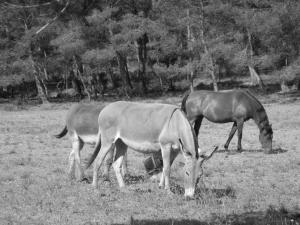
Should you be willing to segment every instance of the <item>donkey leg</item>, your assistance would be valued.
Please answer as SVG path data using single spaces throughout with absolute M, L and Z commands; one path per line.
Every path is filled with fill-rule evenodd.
M 75 179 L 75 170 L 76 164 L 78 164 L 78 162 L 80 166 L 80 159 L 79 153 L 83 146 L 83 142 L 79 139 L 77 135 L 74 135 L 76 136 L 71 138 L 72 144 L 72 151 L 70 152 L 69 159 L 69 167 L 68 171 L 69 177 L 71 180 Z M 79 173 L 80 177 L 81 176 L 80 174 L 81 170 Z M 77 166 L 78 168 L 78 165 Z
M 128 167 L 127 162 L 127 153 L 128 155 L 127 150 L 124 155 L 124 157 L 122 165 L 122 173 L 123 177 L 127 175 L 128 173 L 128 169 L 127 165 Z
M 159 185 L 160 188 L 164 187 L 165 189 L 170 191 L 170 184 L 169 180 L 170 176 L 170 161 L 171 149 L 171 145 L 167 144 L 169 145 L 161 145 L 161 150 L 163 162 L 163 169 L 161 179 Z
M 228 138 L 224 146 L 226 152 L 227 150 L 228 152 L 228 147 L 237 129 L 237 124 L 238 123 L 234 122 Z
M 125 183 L 121 172 L 122 165 L 124 158 L 125 155 L 127 151 L 127 147 L 122 141 L 118 141 L 116 144 L 116 149 L 115 160 L 113 164 L 113 168 L 114 168 L 117 180 L 120 188 L 124 188 L 125 187 Z
M 83 147 L 84 144 L 82 140 L 78 138 L 79 139 L 75 142 L 72 143 L 76 146 L 73 147 L 74 151 L 74 156 L 75 160 L 78 173 L 78 181 L 83 181 L 84 179 L 84 172 L 82 167 L 81 164 L 80 152 Z
M 112 143 L 105 143 L 101 148 L 98 154 L 94 164 L 93 173 L 93 180 L 92 185 L 96 188 L 97 188 L 98 180 L 98 172 L 101 165 L 104 159 L 108 152 L 113 150 L 114 146 L 114 144 Z
M 113 148 L 112 150 L 108 152 L 104 160 L 104 164 L 103 167 L 104 165 L 103 174 L 103 180 L 108 182 L 110 181 L 109 174 L 110 168 L 113 162 L 114 153 Z
M 75 178 L 75 162 L 74 158 L 75 160 L 74 153 L 75 155 L 73 148 L 71 152 L 70 151 L 69 160 L 69 164 L 68 175 L 70 180 L 76 179 Z
M 237 122 L 238 136 L 238 143 L 237 150 L 238 152 L 242 152 L 242 147 L 241 142 L 242 138 L 242 134 L 244 121 L 242 120 Z

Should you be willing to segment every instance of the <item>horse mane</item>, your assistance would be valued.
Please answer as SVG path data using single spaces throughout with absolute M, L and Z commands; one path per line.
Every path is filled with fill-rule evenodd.
M 264 107 L 263 106 L 259 100 L 248 90 L 242 90 L 247 96 L 254 100 L 258 107 L 257 106 L 258 110 L 260 108 L 264 110 L 265 111 Z
M 189 91 L 185 91 L 187 92 L 185 93 L 181 103 L 181 109 L 185 114 L 186 112 L 186 103 L 187 99 L 189 96 L 191 92 L 190 89 Z
M 273 132 L 273 131 L 270 124 L 269 123 L 268 117 L 266 112 L 263 106 L 259 100 L 248 90 L 242 90 L 243 92 L 244 93 L 256 103 L 257 108 L 258 112 L 261 111 L 259 112 L 264 112 L 265 116 L 264 118 L 259 121 L 257 121 L 259 125 L 260 124 L 263 123 L 262 128 L 266 130 L 267 132 L 272 134 Z

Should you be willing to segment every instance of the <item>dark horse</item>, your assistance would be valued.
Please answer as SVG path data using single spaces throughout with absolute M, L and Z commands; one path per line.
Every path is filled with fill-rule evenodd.
M 229 144 L 237 129 L 238 131 L 238 144 L 237 151 L 242 151 L 241 141 L 242 137 L 242 131 L 244 122 L 250 119 L 253 119 L 257 125 L 260 131 L 259 139 L 266 154 L 272 152 L 272 144 L 273 132 L 263 105 L 247 90 L 231 90 L 229 91 L 221 91 L 217 92 L 211 91 L 196 91 L 186 94 L 182 101 L 181 109 L 186 113 L 189 120 L 194 127 L 197 136 L 198 136 L 201 123 L 204 117 L 212 122 L 221 123 L 233 122 L 233 125 L 227 141 L 224 147 L 227 152 Z

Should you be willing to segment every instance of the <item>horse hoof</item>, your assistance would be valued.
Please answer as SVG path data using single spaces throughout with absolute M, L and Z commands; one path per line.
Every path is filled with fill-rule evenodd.
M 230 151 L 228 151 L 227 154 L 227 158 L 228 156 L 229 155 L 234 155 L 238 152 Z

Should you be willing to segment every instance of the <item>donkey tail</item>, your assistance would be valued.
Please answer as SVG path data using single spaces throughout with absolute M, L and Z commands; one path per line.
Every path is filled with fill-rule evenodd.
M 86 165 L 86 169 L 88 169 L 94 161 L 98 154 L 101 148 L 101 141 L 99 137 L 99 140 L 96 144 L 94 151 L 92 155 L 88 161 Z
M 189 91 L 187 91 L 184 96 L 182 100 L 181 106 L 181 110 L 185 113 L 186 113 L 186 103 L 187 99 L 189 96 L 191 92 Z
M 54 137 L 58 138 L 58 139 L 63 137 L 67 134 L 68 130 L 66 125 L 63 130 L 58 134 L 54 135 Z

